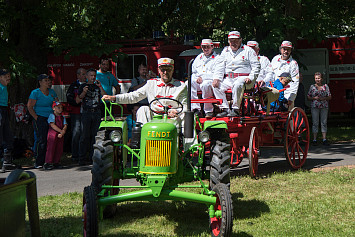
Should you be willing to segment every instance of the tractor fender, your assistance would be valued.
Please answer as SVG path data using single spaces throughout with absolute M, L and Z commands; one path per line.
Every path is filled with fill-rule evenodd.
M 204 122 L 204 130 L 209 129 L 228 129 L 227 123 L 226 122 L 221 120 L 216 120 L 218 121 L 214 120 L 214 121 L 209 120 Z

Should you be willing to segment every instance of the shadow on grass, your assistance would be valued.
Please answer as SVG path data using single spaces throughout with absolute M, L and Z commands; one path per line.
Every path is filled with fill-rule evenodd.
M 101 223 L 100 228 L 108 229 L 109 228 L 117 228 L 118 230 L 113 234 L 102 234 L 102 236 L 152 236 L 152 234 L 147 235 L 140 233 L 140 229 L 134 230 L 125 230 L 119 231 L 121 226 L 123 230 L 127 224 L 132 223 L 136 226 L 138 224 L 143 229 L 151 223 L 153 227 L 162 228 L 175 228 L 166 232 L 179 236 L 198 236 L 202 235 L 206 236 L 210 236 L 208 210 L 206 205 L 197 203 L 187 202 L 128 202 L 120 204 L 114 217 L 110 219 L 106 219 Z M 245 201 L 241 200 L 242 194 L 238 193 L 236 194 L 232 194 L 232 198 L 234 207 L 234 220 L 255 217 L 259 217 L 264 212 L 269 212 L 269 208 L 264 202 L 257 200 L 249 200 Z M 241 237 L 251 236 L 243 232 L 233 233 L 232 236 Z M 170 234 L 159 235 L 159 230 L 154 236 L 166 236 Z M 167 222 L 167 224 L 155 224 L 158 222 Z
M 53 237 L 74 236 L 82 236 L 82 224 L 81 217 L 79 217 L 65 216 L 67 217 L 55 218 L 40 219 L 40 225 L 41 233 L 43 237 Z M 28 225 L 28 229 L 27 233 L 30 233 Z

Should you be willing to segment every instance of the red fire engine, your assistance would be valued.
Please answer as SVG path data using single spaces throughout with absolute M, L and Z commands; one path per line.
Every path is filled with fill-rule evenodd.
M 153 39 L 149 40 L 138 40 L 120 41 L 122 48 L 118 49 L 115 53 L 119 52 L 123 53 L 118 56 L 117 60 L 113 60 L 111 70 L 112 74 L 117 78 L 121 88 L 121 93 L 124 93 L 128 91 L 132 79 L 138 76 L 138 67 L 141 63 L 145 63 L 148 67 L 148 70 L 157 74 L 157 59 L 164 57 L 168 57 L 175 60 L 175 78 L 181 78 L 185 77 L 184 72 L 185 65 L 180 63 L 177 57 L 182 51 L 193 48 L 192 46 L 172 43 L 164 39 Z M 70 60 L 65 60 L 65 53 L 59 56 L 49 55 L 47 67 L 50 75 L 54 78 L 52 87 L 56 92 L 60 101 L 62 102 L 66 102 L 66 92 L 71 83 L 76 79 L 76 70 L 81 67 L 86 69 L 93 68 L 98 69 L 99 61 L 98 57 L 83 54 L 78 56 L 73 56 L 68 59 Z
M 349 37 L 329 37 L 326 39 L 319 43 L 315 44 L 306 40 L 302 40 L 298 41 L 297 49 L 299 53 L 299 57 L 298 61 L 301 66 L 300 70 L 303 74 L 304 79 L 303 82 L 307 93 L 309 86 L 314 83 L 314 73 L 318 71 L 325 75 L 325 83 L 328 83 L 333 98 L 330 101 L 330 112 L 335 113 L 348 113 L 354 111 L 355 78 L 355 42 L 351 41 Z M 302 64 L 306 66 L 308 68 L 302 68 Z

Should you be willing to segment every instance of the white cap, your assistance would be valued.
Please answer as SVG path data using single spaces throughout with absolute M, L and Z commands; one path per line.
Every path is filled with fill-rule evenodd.
M 283 48 L 281 47 L 286 47 L 293 48 L 292 43 L 289 41 L 283 41 L 280 47 Z
M 203 39 L 201 43 L 201 45 L 213 45 L 213 43 L 211 39 Z
M 259 45 L 257 41 L 248 41 L 247 44 L 247 46 L 252 47 L 260 48 L 259 47 Z
M 158 67 L 161 66 L 165 65 L 170 66 L 174 66 L 174 60 L 170 58 L 161 58 L 159 59 L 158 60 Z
M 230 33 L 229 31 L 228 38 L 228 39 L 233 38 L 240 38 L 240 32 L 238 31 L 231 31 Z

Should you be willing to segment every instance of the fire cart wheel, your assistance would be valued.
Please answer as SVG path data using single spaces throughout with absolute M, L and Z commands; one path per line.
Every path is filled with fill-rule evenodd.
M 284 140 L 284 144 L 285 156 L 288 162 L 293 169 L 298 169 L 302 167 L 306 161 L 308 151 L 309 147 L 310 137 L 309 125 L 307 117 L 305 113 L 301 108 L 296 107 L 291 110 L 288 116 L 285 129 L 286 128 Z
M 88 186 L 84 188 L 83 201 L 82 217 L 83 225 L 83 236 L 86 237 L 94 237 L 98 236 L 98 209 L 97 205 L 96 192 L 94 187 L 92 186 Z
M 95 136 L 96 141 L 94 145 L 93 162 L 93 166 L 91 171 L 92 175 L 92 182 L 91 184 L 95 189 L 98 193 L 102 190 L 102 185 L 119 185 L 119 179 L 113 179 L 114 163 L 115 156 L 119 155 L 117 151 L 118 147 L 114 147 L 113 143 L 110 139 L 105 137 L 105 131 L 98 131 L 96 138 Z M 104 210 L 104 217 L 111 217 L 115 214 L 116 210 L 116 204 L 112 204 L 107 206 Z M 119 189 L 112 189 L 110 194 L 119 194 Z
M 216 203 L 214 206 L 214 210 L 216 211 L 220 211 L 221 212 L 221 216 L 220 217 L 216 217 L 210 218 L 210 223 L 211 235 L 214 236 L 225 236 L 223 237 L 230 236 L 232 233 L 233 219 L 233 206 L 230 192 L 228 188 L 225 184 L 220 183 L 214 186 L 213 190 L 215 193 L 215 197 L 217 198 Z
M 217 138 L 216 140 L 212 140 L 211 143 L 212 147 L 211 148 L 210 176 L 210 188 L 212 188 L 219 183 L 223 183 L 230 187 L 230 145 L 228 132 L 227 134 L 224 129 L 211 129 L 210 132 L 212 138 Z
M 259 142 L 257 128 L 255 127 L 253 127 L 251 131 L 251 133 L 249 143 L 249 150 L 248 154 L 249 162 L 249 173 L 252 178 L 255 178 L 257 174 L 258 170 L 258 165 L 259 147 Z

